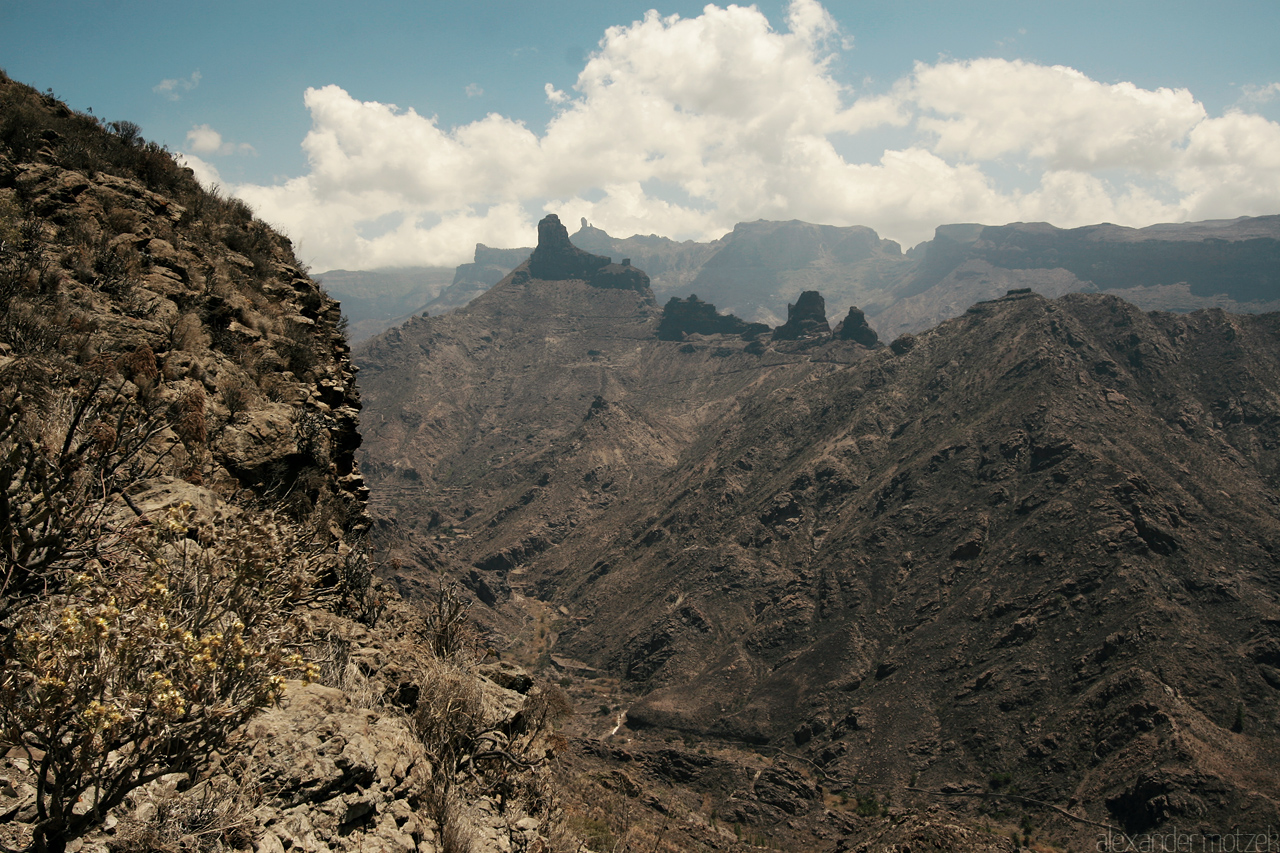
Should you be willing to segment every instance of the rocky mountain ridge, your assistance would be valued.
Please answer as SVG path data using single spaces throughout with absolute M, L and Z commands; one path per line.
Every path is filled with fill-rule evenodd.
M 649 274 L 658 301 L 695 296 L 745 320 L 775 326 L 785 321 L 785 306 L 807 290 L 821 290 L 835 317 L 856 305 L 883 339 L 921 331 L 959 314 L 974 302 L 998 297 L 1009 289 L 1028 286 L 1050 299 L 1071 292 L 1111 292 L 1147 310 L 1187 311 L 1213 307 L 1246 314 L 1280 309 L 1273 273 L 1280 219 L 1267 217 L 1157 225 L 1139 229 L 1108 225 L 1063 229 L 1039 222 L 1003 225 L 955 224 L 939 226 L 933 239 L 906 252 L 868 228 L 823 226 L 794 221 L 740 223 L 727 235 L 710 243 L 677 242 L 654 235 L 616 238 L 584 221 L 572 238 L 575 246 L 618 262 L 626 258 Z M 450 286 L 407 307 L 378 321 L 356 319 L 357 342 L 406 318 L 409 313 L 442 313 L 459 308 L 497 282 L 530 254 L 533 249 L 493 249 L 479 244 L 474 263 L 459 266 Z M 361 312 L 362 284 L 336 284 L 352 312 Z
M 255 218 L 248 206 L 205 189 L 161 147 L 143 140 L 130 122 L 104 123 L 0 74 L 0 590 L 0 846 L 41 851 L 452 851 L 547 847 L 560 824 L 550 819 L 546 752 L 560 705 L 517 668 L 495 660 L 479 663 L 461 604 L 442 588 L 433 613 L 406 604 L 369 574 L 367 489 L 355 461 L 361 404 L 337 303 L 303 270 L 286 239 Z
M 358 349 L 367 403 L 367 465 L 377 514 L 404 561 L 397 581 L 412 592 L 416 572 L 457 565 L 499 636 L 515 637 L 539 607 L 560 615 L 542 624 L 551 663 L 582 692 L 610 690 L 636 744 L 675 737 L 719 745 L 731 768 L 781 749 L 847 790 L 890 792 L 903 820 L 940 808 L 971 829 L 1007 813 L 989 803 L 1016 792 L 1024 821 L 1060 844 L 1092 846 L 1100 827 L 1137 837 L 1166 829 L 1276 824 L 1280 790 L 1276 583 L 1280 330 L 1273 315 L 1147 313 L 1108 294 L 1071 294 L 1052 301 L 1030 290 L 1041 267 L 1004 268 L 1013 293 L 980 303 L 937 327 L 878 348 L 817 331 L 793 341 L 700 331 L 661 341 L 662 314 L 644 293 L 593 289 L 578 280 L 540 280 L 518 270 L 462 312 L 418 319 Z M 718 812 L 780 833 L 815 806 L 752 813 L 714 787 Z M 934 265 L 950 277 L 977 250 L 958 239 L 953 261 Z M 837 839 L 802 834 L 791 841 L 828 849 Z M 859 824 L 837 843 L 853 847 L 872 829 Z

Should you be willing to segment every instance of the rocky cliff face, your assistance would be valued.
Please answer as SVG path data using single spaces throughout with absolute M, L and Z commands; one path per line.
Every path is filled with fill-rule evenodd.
M 547 808 L 532 803 L 546 792 L 544 723 L 555 715 L 540 689 L 497 663 L 484 675 L 475 668 L 460 609 L 427 617 L 369 578 L 367 490 L 355 462 L 360 401 L 337 304 L 304 272 L 288 243 L 241 204 L 201 188 L 190 173 L 126 122 L 103 124 L 0 74 L 0 545 L 0 744 L 0 845 L 60 851 L 71 838 L 52 827 L 60 792 L 90 772 L 74 815 L 95 813 L 90 834 L 74 840 L 81 850 L 458 850 L 497 850 L 545 843 Z M 265 659 L 279 660 L 270 680 L 223 689 Z M 279 591 L 263 581 L 285 563 L 300 569 Z M 216 717 L 243 720 L 279 693 L 280 702 L 233 731 Z M 51 775 L 48 762 L 59 749 L 80 763 Z M 213 617 L 230 601 L 259 620 Z M 472 757 L 497 745 L 520 764 Z M 159 757 L 127 775 L 119 768 L 150 750 Z M 468 789 L 472 778 L 489 784 L 500 769 L 502 792 Z M 264 652 L 236 659 L 225 657 L 246 643 Z M 62 679 L 44 672 L 64 658 L 72 661 Z M 88 696 L 78 686 L 89 672 L 102 676 Z M 264 597 L 270 592 L 291 605 L 275 613 Z
M 1052 301 L 1019 287 L 931 330 L 878 349 L 837 336 L 750 344 L 728 334 L 659 341 L 656 311 L 636 294 L 513 276 L 458 315 L 416 321 L 360 350 L 371 424 L 366 449 L 378 512 L 399 530 L 405 588 L 413 587 L 415 566 L 461 565 L 471 587 L 487 596 L 490 624 L 514 637 L 540 612 L 549 656 L 580 696 L 607 696 L 627 717 L 628 754 L 694 787 L 745 826 L 805 827 L 815 781 L 774 779 L 776 798 L 745 806 L 731 781 L 761 753 L 801 755 L 823 783 L 868 795 L 867 811 L 883 807 L 885 791 L 907 822 L 939 806 L 970 827 L 1016 815 L 1056 844 L 1091 845 L 1101 830 L 1141 835 L 1165 828 L 1277 824 L 1280 796 L 1274 564 L 1280 411 L 1270 390 L 1280 381 L 1275 315 L 1150 314 L 1111 296 L 1084 293 Z M 675 736 L 714 744 L 725 764 L 645 751 Z M 840 842 L 853 846 L 878 831 L 854 819 Z
M 34 360 L 75 366 L 111 362 L 134 394 L 192 416 L 192 426 L 172 421 L 166 429 L 172 447 L 165 473 L 227 496 L 243 489 L 259 500 L 282 499 L 301 517 L 317 511 L 331 517 L 336 537 L 363 531 L 363 483 L 355 467 L 360 403 L 345 338 L 338 329 L 340 309 L 300 267 L 287 240 L 256 220 L 242 203 L 207 193 L 162 151 L 139 140 L 129 124 L 103 129 L 94 121 L 6 79 L 3 105 L 5 150 L 0 151 L 0 208 L 4 215 L 5 306 L 3 324 L 5 366 L 20 373 Z

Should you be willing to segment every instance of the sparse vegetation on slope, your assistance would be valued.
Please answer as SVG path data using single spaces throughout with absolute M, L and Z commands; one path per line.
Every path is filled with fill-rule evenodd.
M 354 461 L 359 403 L 338 307 L 306 274 L 285 239 L 254 218 L 246 204 L 201 187 L 190 173 L 126 122 L 106 124 L 0 75 L 0 540 L 0 846 L 54 852 L 77 840 L 83 850 L 486 850 L 543 844 L 554 819 L 545 766 L 555 743 L 556 693 L 481 657 L 460 610 L 447 625 L 403 604 L 392 591 L 371 581 L 365 544 L 367 491 Z
M 540 662 L 592 715 L 575 723 L 596 773 L 624 770 L 646 792 L 659 784 L 626 769 L 648 761 L 671 764 L 672 788 L 703 786 L 716 814 L 794 844 L 817 807 L 790 775 L 747 795 L 729 781 L 756 757 L 785 752 L 862 807 L 910 821 L 941 808 L 969 832 L 982 824 L 1081 846 L 1102 831 L 1146 835 L 1175 824 L 1210 830 L 1249 818 L 1264 827 L 1279 811 L 1276 638 L 1277 402 L 1280 362 L 1275 315 L 1148 314 L 1112 296 L 1079 293 L 1051 301 L 1019 287 L 929 331 L 877 348 L 814 330 L 795 341 L 746 342 L 726 334 L 659 341 L 655 312 L 638 297 L 597 291 L 574 279 L 542 281 L 517 273 L 449 317 L 418 319 L 373 341 L 360 352 L 369 401 L 369 469 L 379 490 L 374 506 L 403 562 L 396 581 L 412 591 L 416 572 L 450 564 L 482 603 L 481 618 L 520 639 L 553 612 Z M 635 818 L 651 826 L 673 806 L 661 798 Z M 846 844 L 871 843 L 856 820 L 843 829 Z M 594 830 L 619 832 L 604 814 L 588 812 Z

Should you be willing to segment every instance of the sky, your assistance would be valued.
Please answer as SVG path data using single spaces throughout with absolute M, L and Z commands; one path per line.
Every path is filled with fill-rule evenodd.
M 870 227 L 907 248 L 929 238 L 940 223 L 1046 221 L 1065 228 L 1106 221 L 1130 226 L 1280 213 L 1280 4 L 1272 0 L 1080 0 L 1071 4 L 990 0 L 772 0 L 741 6 L 665 0 L 580 2 L 256 0 L 0 0 L 0 69 L 105 120 L 128 119 L 185 159 L 203 181 L 249 201 L 259 216 L 292 237 L 301 258 L 317 271 L 463 263 L 479 241 L 496 248 L 532 244 L 538 219 L 553 211 L 575 232 L 582 217 L 616 236 L 654 233 L 678 239 L 715 239 L 743 220 L 782 219 Z

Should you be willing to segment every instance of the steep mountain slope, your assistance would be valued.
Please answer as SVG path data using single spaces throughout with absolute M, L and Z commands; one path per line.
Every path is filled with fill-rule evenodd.
M 364 484 L 355 465 L 359 401 L 337 303 L 304 273 L 289 244 L 241 203 L 206 190 L 162 148 L 142 140 L 130 122 L 104 123 L 0 74 L 0 846 L 7 850 L 155 851 L 212 850 L 404 851 L 545 849 L 553 829 L 545 761 L 557 697 L 503 661 L 479 664 L 453 593 L 442 589 L 434 615 L 408 606 L 369 575 Z
M 1075 297 L 1053 304 L 1029 295 L 985 306 L 924 336 L 904 355 L 890 352 L 743 406 L 741 415 L 700 439 L 652 492 L 603 522 L 606 542 L 569 540 L 528 568 L 541 593 L 568 606 L 576 621 L 558 639 L 564 653 L 616 671 L 646 689 L 630 720 L 760 742 L 792 737 L 831 770 L 882 784 L 977 782 L 1004 771 L 1040 800 L 1084 803 L 1097 819 L 1111 818 L 1135 833 L 1169 820 L 1233 820 L 1240 809 L 1273 816 L 1276 802 L 1276 582 L 1277 323 L 1218 315 L 1148 317 L 1115 299 Z
M 748 346 L 739 337 L 695 336 L 685 342 L 656 340 L 656 310 L 643 293 L 595 290 L 580 282 L 532 280 L 518 272 L 457 316 L 416 320 L 359 351 L 369 409 L 368 464 L 378 512 L 394 516 L 408 545 L 402 583 L 412 586 L 414 555 L 431 568 L 457 561 L 504 631 L 528 618 L 531 595 L 560 610 L 552 652 L 619 679 L 630 728 L 800 752 L 830 779 L 858 780 L 919 807 L 943 801 L 962 812 L 1011 789 L 1095 823 L 1076 823 L 1043 806 L 1035 814 L 1061 838 L 1091 844 L 1100 824 L 1142 834 L 1175 824 L 1205 830 L 1280 822 L 1280 673 L 1276 551 L 1280 544 L 1280 324 L 1274 315 L 1148 314 L 1111 296 L 1014 294 L 979 305 L 934 329 L 875 350 L 823 336 Z

